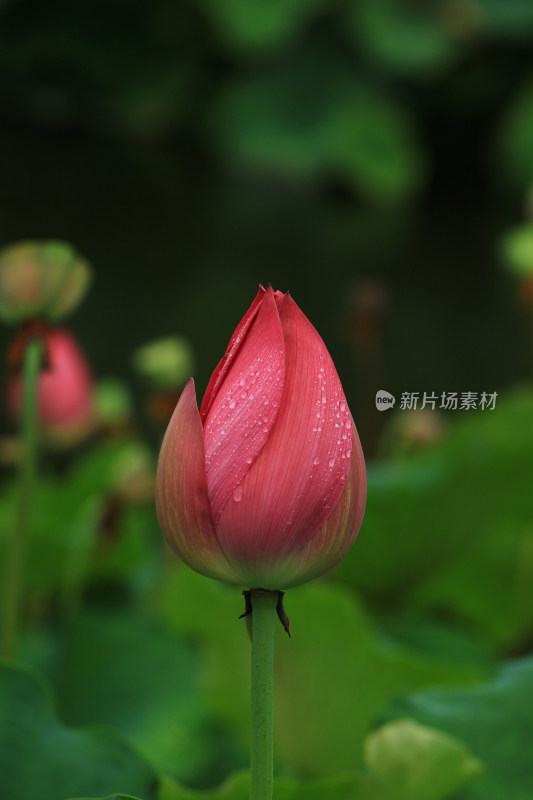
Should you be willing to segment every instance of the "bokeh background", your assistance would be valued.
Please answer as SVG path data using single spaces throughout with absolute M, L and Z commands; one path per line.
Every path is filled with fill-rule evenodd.
M 10 800 L 105 796 L 122 790 L 144 799 L 247 796 L 238 779 L 220 794 L 190 795 L 178 783 L 207 791 L 247 764 L 247 641 L 239 623 L 240 595 L 192 575 L 163 553 L 150 491 L 158 445 L 186 372 L 194 371 L 199 395 L 260 282 L 288 290 L 319 331 L 335 360 L 369 463 L 369 508 L 359 541 L 335 574 L 288 595 L 295 641 L 279 641 L 277 772 L 286 798 L 312 797 L 297 781 L 323 780 L 316 797 L 428 800 L 531 800 L 533 784 L 530 760 L 533 623 L 533 387 L 533 4 L 527 0 L 152 0 L 0 1 L 0 245 L 24 239 L 60 239 L 72 242 L 94 267 L 93 289 L 68 324 L 88 354 L 96 379 L 113 379 L 109 402 L 120 418 L 74 447 L 44 451 L 32 536 L 21 661 L 46 674 L 62 725 L 104 724 L 130 743 L 133 766 L 107 780 L 103 745 L 79 740 L 68 780 L 59 768 L 59 750 L 42 751 L 36 735 L 37 761 L 49 777 L 17 790 L 11 761 L 4 765 Z M 495 410 L 411 413 L 398 409 L 401 392 L 499 392 Z M 175 334 L 185 340 L 170 392 L 141 369 L 132 354 L 145 343 Z M 4 537 L 13 512 L 13 423 L 4 412 L 3 489 L 0 518 Z M 399 398 L 394 411 L 377 412 L 373 398 L 380 388 Z M 13 705 L 3 725 L 32 713 Z M 36 685 L 15 691 L 10 683 L 6 697 L 30 696 Z M 13 331 L 2 325 L 0 346 L 5 353 Z M 358 776 L 345 785 L 336 776 L 352 772 Z

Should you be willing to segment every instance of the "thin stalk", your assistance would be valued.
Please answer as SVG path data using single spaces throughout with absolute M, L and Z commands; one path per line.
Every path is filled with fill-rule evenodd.
M 34 481 L 36 469 L 37 435 L 37 383 L 41 361 L 42 348 L 39 340 L 35 339 L 28 342 L 24 355 L 22 372 L 23 388 L 23 402 L 21 420 L 22 442 L 23 448 L 20 469 L 20 480 L 18 502 L 15 514 L 15 520 L 6 548 L 0 614 L 1 651 L 4 658 L 11 659 L 15 657 L 17 643 L 27 541 L 31 510 Z
M 251 673 L 251 800 L 272 800 L 273 782 L 273 668 L 275 611 L 278 598 L 278 592 L 264 592 L 260 590 L 251 592 L 252 614 L 252 650 Z

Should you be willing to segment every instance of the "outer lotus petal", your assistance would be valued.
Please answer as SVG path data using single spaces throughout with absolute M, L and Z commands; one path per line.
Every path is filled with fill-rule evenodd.
M 334 510 L 308 543 L 299 551 L 292 553 L 289 558 L 274 567 L 269 584 L 266 588 L 280 587 L 286 589 L 313 579 L 333 568 L 344 558 L 354 543 L 359 532 L 365 511 L 367 484 L 364 456 L 355 424 L 352 419 L 352 442 L 353 446 L 348 475 L 342 494 Z
M 212 401 L 204 426 L 207 485 L 215 527 L 224 507 L 233 495 L 238 503 L 240 484 L 263 448 L 278 414 L 283 391 L 285 360 L 285 353 L 282 328 L 274 294 L 269 286 L 253 322 L 248 327 L 237 354 L 231 362 L 224 379 Z
M 200 410 L 200 415 L 204 422 L 220 387 L 247 334 L 249 329 L 257 314 L 261 303 L 266 293 L 263 287 L 261 286 L 252 304 L 237 327 L 231 339 L 226 352 L 214 371 L 212 375 L 203 398 Z
M 287 293 L 278 303 L 285 344 L 286 363 L 284 391 L 278 416 L 266 444 L 242 482 L 242 499 L 237 503 L 234 498 L 226 505 L 217 524 L 217 535 L 223 549 L 241 573 L 268 574 L 268 564 L 274 564 L 292 552 L 302 549 L 326 520 L 337 503 L 343 490 L 350 463 L 352 421 L 335 367 L 321 338 Z
M 156 507 L 160 526 L 169 544 L 190 567 L 203 575 L 235 583 L 243 583 L 227 560 L 217 540 L 208 498 L 205 470 L 205 457 L 202 425 L 197 407 L 194 384 L 191 377 L 181 396 L 170 422 L 161 448 L 156 475 Z

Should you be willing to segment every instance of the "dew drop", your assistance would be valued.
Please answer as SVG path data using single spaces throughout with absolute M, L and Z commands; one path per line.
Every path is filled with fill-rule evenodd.
M 239 382 L 239 386 L 244 386 L 245 381 L 243 377 Z
M 253 461 L 252 456 L 251 458 L 250 456 L 246 458 L 246 463 L 250 465 L 251 463 L 252 465 L 252 459 Z
M 240 395 L 242 399 L 245 399 L 247 395 L 247 391 L 245 389 L 242 393 L 241 391 L 241 395 Z
M 234 400 L 232 400 L 229 405 L 230 410 L 231 409 L 234 409 L 236 405 L 236 401 Z
M 326 404 L 327 398 L 325 394 L 323 394 L 322 397 L 322 403 Z
M 332 467 L 333 467 L 335 463 L 335 459 L 333 458 L 332 457 L 329 461 L 329 466 Z
M 268 433 L 269 430 L 268 427 L 263 427 L 263 431 L 264 433 Z
M 313 465 L 315 465 L 315 466 L 319 464 L 320 460 L 318 456 L 316 456 L 313 461 Z
M 242 500 L 243 492 L 242 485 L 238 485 L 240 486 L 237 486 L 233 493 L 233 500 L 237 503 L 241 501 Z
M 346 409 L 346 404 L 343 402 L 341 402 L 340 405 L 340 409 L 343 413 Z

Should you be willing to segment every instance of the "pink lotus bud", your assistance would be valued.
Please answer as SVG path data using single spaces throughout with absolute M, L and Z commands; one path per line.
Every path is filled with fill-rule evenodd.
M 41 333 L 44 355 L 44 364 L 38 379 L 38 411 L 40 424 L 46 432 L 69 436 L 85 430 L 89 427 L 92 417 L 92 375 L 86 358 L 73 336 L 67 330 L 58 328 L 48 328 Z M 22 398 L 22 385 L 21 378 L 19 374 L 9 377 L 6 387 L 7 405 L 13 416 L 18 417 Z
M 169 544 L 188 565 L 204 575 L 254 588 L 277 590 L 303 583 L 329 570 L 345 556 L 355 540 L 363 518 L 366 495 L 366 474 L 362 449 L 334 364 L 321 338 L 288 293 L 274 292 L 271 287 L 261 290 L 234 333 L 224 357 L 213 374 L 198 413 L 193 380 L 188 382 L 171 419 L 161 448 L 156 479 L 156 505 L 160 525 Z

